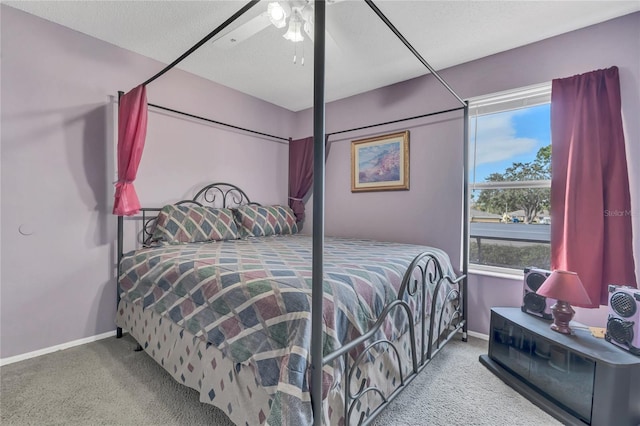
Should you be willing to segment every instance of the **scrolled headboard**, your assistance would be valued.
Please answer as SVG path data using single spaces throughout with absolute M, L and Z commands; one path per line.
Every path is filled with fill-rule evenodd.
M 251 201 L 244 191 L 238 187 L 232 184 L 219 182 L 207 185 L 198 191 L 191 201 L 203 205 L 209 205 L 213 207 L 234 208 L 242 205 L 253 204 L 258 204 Z
M 252 202 L 244 191 L 237 186 L 229 183 L 219 182 L 209 184 L 199 190 L 192 199 L 187 199 L 172 203 L 176 205 L 193 204 L 200 206 L 205 206 L 221 208 L 235 208 L 244 205 L 261 205 L 258 203 Z M 139 236 L 139 242 L 145 244 L 149 241 L 154 231 L 154 227 L 158 212 L 163 208 L 161 207 L 146 207 L 141 209 L 142 217 L 142 231 Z

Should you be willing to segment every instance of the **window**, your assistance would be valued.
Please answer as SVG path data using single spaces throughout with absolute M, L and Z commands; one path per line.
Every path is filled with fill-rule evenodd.
M 551 83 L 506 92 L 499 93 L 469 100 L 470 169 L 469 178 L 470 206 L 469 243 L 471 268 L 496 271 L 508 268 L 510 272 L 521 271 L 526 267 L 550 268 L 550 206 L 551 163 L 550 106 Z

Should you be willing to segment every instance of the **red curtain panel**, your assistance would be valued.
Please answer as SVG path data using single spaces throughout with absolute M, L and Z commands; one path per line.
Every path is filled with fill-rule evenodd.
M 551 100 L 552 161 L 551 207 L 551 268 L 577 272 L 592 301 L 591 307 L 608 304 L 607 286 L 614 283 L 637 287 L 632 246 L 632 228 L 630 195 L 621 112 L 621 100 L 618 67 L 612 67 L 566 78 L 553 80 Z
M 289 140 L 289 204 L 296 216 L 297 223 L 301 223 L 305 217 L 305 206 L 304 199 L 310 192 L 313 182 L 313 175 L 314 167 L 313 163 L 314 151 L 313 136 L 296 140 Z M 328 157 L 330 146 L 329 135 L 325 135 L 325 163 Z
M 304 199 L 311 187 L 313 182 L 313 158 L 314 154 L 313 137 L 308 137 L 303 139 L 293 140 L 289 141 L 289 206 L 294 211 L 297 222 L 303 222 L 305 215 L 305 208 Z
M 132 215 L 140 211 L 140 203 L 133 184 L 135 179 L 144 148 L 147 128 L 147 109 L 146 86 L 140 85 L 124 95 L 120 98 L 118 140 L 117 152 L 118 156 L 118 180 L 116 185 L 113 215 Z

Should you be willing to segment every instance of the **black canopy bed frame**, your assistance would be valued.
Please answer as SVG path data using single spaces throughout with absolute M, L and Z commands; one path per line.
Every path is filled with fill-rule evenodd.
M 314 141 L 312 265 L 311 326 L 311 382 L 309 387 L 314 426 L 322 423 L 323 398 L 322 370 L 324 366 L 344 358 L 344 377 L 351 381 L 354 369 L 349 370 L 348 354 L 355 348 L 366 346 L 357 363 L 368 350 L 381 344 L 389 344 L 394 352 L 398 352 L 391 342 L 372 339 L 387 317 L 398 308 L 406 310 L 410 320 L 412 316 L 407 305 L 403 300 L 403 294 L 413 297 L 422 293 L 422 310 L 426 305 L 424 299 L 428 285 L 438 289 L 444 284 L 457 286 L 457 294 L 452 295 L 460 302 L 453 315 L 458 318 L 452 330 L 441 338 L 441 321 L 435 322 L 438 315 L 442 318 L 442 312 L 436 312 L 435 300 L 431 306 L 429 336 L 425 336 L 426 328 L 422 327 L 421 348 L 416 348 L 415 325 L 410 321 L 409 331 L 411 342 L 410 374 L 405 377 L 401 376 L 401 382 L 390 394 L 385 395 L 373 387 L 367 387 L 364 379 L 356 385 L 357 391 L 352 393 L 349 383 L 344 394 L 345 425 L 351 423 L 351 413 L 362 395 L 373 392 L 379 394 L 382 402 L 374 411 L 361 416 L 356 420 L 356 424 L 369 424 L 416 376 L 442 347 L 461 331 L 463 341 L 467 340 L 468 213 L 468 104 L 457 94 L 411 45 L 371 0 L 363 0 L 411 52 L 461 105 L 460 107 L 329 133 L 325 133 L 325 1 L 314 0 L 315 31 L 314 40 L 314 74 L 313 133 Z M 443 274 L 443 266 L 430 254 L 421 254 L 415 257 L 405 273 L 397 300 L 384 307 L 382 313 L 369 332 L 326 355 L 323 350 L 323 292 L 325 237 L 324 232 L 325 152 L 324 137 L 447 113 L 463 111 L 463 199 L 462 272 L 457 278 Z M 227 197 L 231 197 L 234 204 L 254 204 L 240 188 L 226 183 L 217 183 L 206 186 L 192 199 L 177 203 L 200 203 L 203 196 L 205 201 L 213 201 L 207 198 L 209 191 L 220 191 L 223 205 L 227 204 Z M 172 63 L 142 84 L 147 85 L 163 75 L 258 3 L 260 0 L 251 0 L 237 12 Z M 240 127 L 158 105 L 148 104 L 148 106 L 269 138 L 286 141 L 291 139 Z M 121 265 L 124 254 L 124 227 L 123 216 L 117 216 L 118 234 L 117 247 L 118 277 L 122 276 Z M 149 227 L 160 208 L 141 208 L 144 235 L 149 236 Z M 420 271 L 421 283 L 414 279 L 415 269 Z M 120 285 L 118 281 L 116 302 L 120 303 Z M 122 328 L 117 327 L 117 336 L 122 337 Z M 434 335 L 436 327 L 438 334 Z

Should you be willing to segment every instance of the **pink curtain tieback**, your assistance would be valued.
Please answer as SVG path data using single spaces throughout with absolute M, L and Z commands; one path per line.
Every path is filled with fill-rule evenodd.
M 147 127 L 147 109 L 146 90 L 145 86 L 140 85 L 121 97 L 118 115 L 118 145 L 117 150 L 118 154 L 117 169 L 118 173 L 117 178 L 113 213 L 117 215 L 132 215 L 140 211 L 140 204 L 133 183 L 135 179 L 143 151 Z

